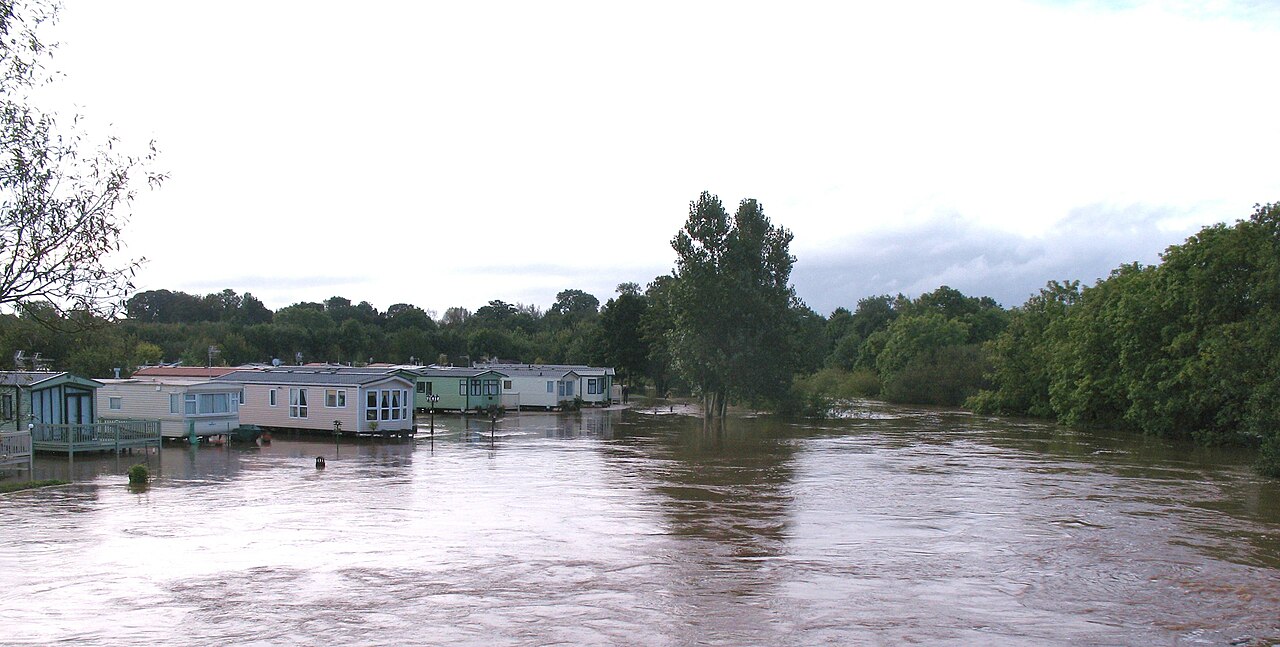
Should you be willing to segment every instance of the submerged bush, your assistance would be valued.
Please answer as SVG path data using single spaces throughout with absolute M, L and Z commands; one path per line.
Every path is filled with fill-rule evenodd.
M 829 415 L 830 409 L 839 402 L 876 396 L 880 390 L 880 383 L 874 372 L 868 369 L 858 369 L 851 371 L 833 367 L 823 369 L 811 375 L 795 379 L 786 398 L 778 403 L 779 412 L 785 415 L 813 418 L 821 418 Z
M 149 479 L 149 470 L 144 464 L 137 464 L 128 469 L 128 477 L 130 485 L 142 485 L 147 483 Z
M 987 383 L 985 378 L 986 368 L 985 359 L 979 346 L 975 344 L 946 347 L 936 352 L 933 356 L 916 358 L 886 380 L 882 394 L 885 400 L 897 403 L 910 403 L 946 406 L 958 406 L 979 392 Z

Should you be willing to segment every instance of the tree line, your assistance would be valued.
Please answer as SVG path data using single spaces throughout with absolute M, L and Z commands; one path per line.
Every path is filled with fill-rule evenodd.
M 1169 247 L 1158 266 L 1123 265 L 1092 286 L 1081 287 L 1078 282 L 1052 282 L 1014 311 L 1007 330 L 987 346 L 991 384 L 968 402 L 976 411 L 1052 417 L 1066 424 L 1118 428 L 1165 437 L 1187 437 L 1206 444 L 1237 444 L 1256 448 L 1265 473 L 1280 475 L 1280 203 L 1257 205 L 1249 219 L 1206 227 L 1182 244 Z
M 439 315 L 402 302 L 384 310 L 339 296 L 270 310 L 251 294 L 226 290 L 201 296 L 166 290 L 141 291 L 124 302 L 124 318 L 104 318 L 82 309 L 61 313 L 35 304 L 0 319 L 0 350 L 39 352 L 59 368 L 95 378 L 162 361 L 190 365 L 312 361 L 464 364 L 484 360 L 613 366 L 623 383 L 658 395 L 699 396 L 708 418 L 721 417 L 730 403 L 804 416 L 821 416 L 843 401 L 863 397 L 895 402 L 967 407 L 977 412 L 1054 418 L 1064 424 L 1116 428 L 1207 443 L 1255 446 L 1269 474 L 1280 470 L 1280 208 L 1260 205 L 1248 220 L 1211 226 L 1165 252 L 1158 266 L 1124 265 L 1090 287 L 1073 280 L 1050 282 L 1022 306 L 1006 309 L 988 297 L 969 296 L 945 285 L 917 297 L 873 295 L 823 317 L 797 298 L 789 282 L 791 233 L 771 223 L 756 200 L 743 200 L 731 217 L 716 196 L 706 193 L 690 204 L 689 220 L 671 242 L 678 255 L 674 270 L 646 284 L 623 283 L 606 303 L 579 289 L 562 290 L 548 309 L 494 300 L 475 311 L 456 306 Z
M 107 264 L 120 242 L 138 179 L 153 187 L 167 176 L 151 170 L 155 148 L 129 155 L 113 137 L 95 143 L 68 121 L 34 107 L 27 98 L 47 82 L 50 48 L 39 38 L 40 27 L 56 18 L 57 4 L 0 0 L 0 297 L 0 353 L 38 355 L 57 368 L 96 378 L 167 360 L 192 365 L 282 361 L 461 363 L 482 359 L 614 366 L 625 384 L 648 386 L 657 395 L 680 394 L 700 397 L 707 418 L 722 417 L 730 403 L 819 417 L 849 398 L 876 397 L 895 402 L 966 406 L 980 412 L 1048 417 L 1071 425 L 1098 426 L 1256 448 L 1265 472 L 1280 474 L 1280 205 L 1259 205 L 1248 219 L 1204 228 L 1184 243 L 1170 247 L 1156 266 L 1124 265 L 1090 287 L 1073 280 L 1052 281 L 1020 307 L 1011 308 L 943 286 L 917 297 L 878 295 L 822 316 L 798 299 L 790 282 L 792 233 L 772 223 L 757 200 L 742 200 L 732 214 L 716 196 L 706 192 L 690 203 L 686 223 L 670 242 L 678 257 L 673 271 L 646 284 L 623 283 L 606 303 L 579 289 L 565 289 L 548 309 L 494 300 L 474 311 L 453 307 L 438 316 L 406 302 L 381 310 L 337 295 L 322 302 L 300 302 L 272 311 L 251 294 L 227 290 L 201 296 L 160 289 L 134 293 L 132 280 L 142 258 Z

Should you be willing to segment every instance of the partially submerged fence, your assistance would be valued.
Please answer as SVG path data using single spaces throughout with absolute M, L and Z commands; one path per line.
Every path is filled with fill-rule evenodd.
M 49 424 L 37 423 L 31 426 L 31 442 L 34 450 L 66 453 L 70 456 L 78 452 L 95 451 L 113 451 L 117 453 L 127 450 L 155 447 L 158 453 L 161 443 L 160 421 L 156 420 L 126 420 L 84 424 Z
M 0 470 L 13 468 L 26 469 L 28 474 L 28 478 L 32 478 L 34 471 L 34 453 L 31 433 L 27 431 L 19 431 L 15 432 L 0 432 Z

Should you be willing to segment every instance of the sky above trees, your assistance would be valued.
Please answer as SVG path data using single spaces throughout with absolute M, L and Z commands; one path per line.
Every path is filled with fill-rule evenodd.
M 676 263 L 670 242 L 687 215 L 688 203 L 706 189 L 732 203 L 754 197 L 773 222 L 792 230 L 796 295 L 822 314 L 878 293 L 922 294 L 944 284 L 1012 307 L 1053 279 L 1092 282 L 1126 261 L 1148 262 L 1204 225 L 1246 217 L 1254 203 L 1280 200 L 1280 178 L 1270 157 L 1280 143 L 1274 64 L 1280 12 L 1256 3 L 1032 2 L 938 3 L 399 3 L 108 3 L 66 0 L 60 24 L 49 31 L 61 80 L 39 98 L 65 115 L 83 113 L 88 133 L 115 134 L 139 149 L 155 138 L 170 179 L 160 191 L 140 194 L 125 236 L 130 256 L 150 259 L 136 278 L 139 289 L 252 292 L 270 308 L 357 294 L 381 308 L 403 301 L 441 312 L 453 305 L 475 310 L 491 299 L 548 306 L 567 287 L 607 300 L 622 281 L 646 283 Z

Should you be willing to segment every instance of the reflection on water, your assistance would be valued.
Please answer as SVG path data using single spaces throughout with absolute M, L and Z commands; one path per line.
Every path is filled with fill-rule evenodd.
M 40 460 L 38 478 L 61 477 L 74 468 L 77 485 L 0 496 L 0 607 L 11 620 L 0 644 L 484 644 L 988 644 L 1267 644 L 1280 636 L 1280 486 L 1255 476 L 1239 455 L 1125 436 L 1077 432 L 1041 423 L 867 404 L 843 418 L 812 425 L 746 418 L 706 431 L 698 421 L 654 411 L 586 411 L 579 414 L 511 414 L 500 421 L 437 415 L 434 437 L 423 425 L 415 441 L 400 443 L 280 436 L 269 446 L 171 447 L 149 457 L 157 481 L 145 491 L 130 491 L 114 457 Z

